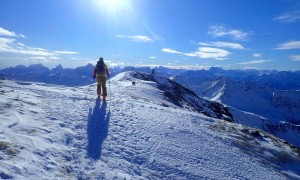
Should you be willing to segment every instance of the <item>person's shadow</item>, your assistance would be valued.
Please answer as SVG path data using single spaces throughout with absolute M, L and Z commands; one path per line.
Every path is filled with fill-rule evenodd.
M 106 106 L 107 106 L 105 102 L 102 102 L 101 107 L 100 106 L 100 100 L 98 99 L 97 98 L 95 106 L 92 110 L 92 108 L 89 109 L 88 121 L 87 128 L 87 136 L 88 140 L 87 151 L 87 155 L 95 160 L 96 160 L 100 159 L 103 141 L 105 140 L 108 134 L 108 128 L 110 116 L 110 112 L 109 111 L 106 115 Z

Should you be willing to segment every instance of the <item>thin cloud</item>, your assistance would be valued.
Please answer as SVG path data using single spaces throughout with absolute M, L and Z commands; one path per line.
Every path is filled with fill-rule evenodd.
M 61 54 L 78 54 L 78 52 L 66 51 L 54 51 L 54 53 Z
M 110 62 L 105 62 L 111 67 L 116 67 L 125 66 L 127 65 L 123 62 L 122 61 L 118 62 L 114 62 L 108 61 Z
M 156 41 L 165 41 L 165 39 L 163 37 L 157 35 L 153 36 L 152 40 L 153 39 Z
M 48 58 L 51 60 L 60 60 L 61 58 L 57 56 L 52 56 Z
M 151 59 L 156 59 L 158 57 L 152 56 L 148 57 Z
M 7 36 L 14 37 L 18 37 L 18 36 L 15 32 L 7 30 L 1 27 L 0 28 L 0 36 Z
M 235 40 L 247 40 L 249 38 L 250 34 L 250 33 L 242 31 L 243 30 L 236 29 L 232 29 L 225 27 L 227 26 L 221 25 L 213 25 L 215 26 L 210 26 L 207 34 L 210 35 L 215 38 L 221 37 L 225 37 L 227 36 L 233 38 Z
M 15 32 L 7 30 L 1 27 L 0 28 L 0 36 L 4 36 L 15 37 L 19 37 L 26 38 L 26 36 L 22 34 L 17 35 Z
M 76 61 L 83 61 L 89 63 L 94 64 L 98 61 L 96 60 L 98 59 L 86 58 L 72 57 L 69 59 Z
M 300 41 L 290 41 L 277 45 L 277 49 L 276 47 L 275 50 L 281 50 L 296 49 L 300 49 Z
M 17 43 L 18 45 L 23 47 L 26 46 L 22 43 Z
M 297 11 L 288 12 L 284 14 L 273 19 L 274 20 L 278 21 L 282 23 L 290 23 L 300 20 L 300 10 L 295 10 Z
M 290 56 L 292 60 L 293 61 L 300 61 L 300 55 L 292 55 Z
M 258 53 L 254 53 L 253 56 L 254 57 L 261 57 L 262 55 Z
M 74 54 L 78 54 L 77 52 L 67 51 L 51 51 L 41 48 L 30 47 L 25 45 L 24 44 L 19 42 L 15 39 L 11 38 L 6 38 L 0 37 L 0 53 L 9 53 L 25 55 L 34 56 L 36 60 L 42 60 L 44 59 L 40 57 L 44 57 L 49 60 L 56 60 L 60 57 L 57 57 L 57 55 L 65 54 L 66 55 Z
M 242 67 L 242 69 L 248 70 L 257 69 L 261 69 L 259 67 L 251 66 L 244 66 L 246 67 Z
M 168 65 L 156 64 L 136 64 L 136 66 L 141 67 L 148 67 L 152 68 L 159 67 L 164 67 L 172 69 L 178 69 L 193 70 L 198 70 L 207 69 L 211 68 L 211 66 L 207 66 L 193 65 L 170 65 L 173 63 L 168 63 Z
M 197 56 L 196 52 L 191 52 L 193 53 L 181 53 L 184 55 L 190 57 L 197 57 Z
M 199 45 L 207 46 L 220 47 L 225 48 L 238 49 L 242 50 L 245 49 L 241 44 L 228 42 L 222 42 L 218 41 L 220 42 L 200 42 Z
M 1 38 L 0 36 L 0 52 L 2 52 L 10 48 L 10 45 L 14 43 L 15 41 L 15 39 L 7 38 Z
M 179 54 L 183 54 L 183 53 L 178 51 L 167 48 L 163 48 L 161 51 L 168 53 Z
M 134 42 L 152 42 L 155 41 L 151 38 L 147 36 L 139 35 L 130 36 L 124 35 L 116 35 L 117 38 L 125 38 L 130 40 Z
M 261 64 L 262 63 L 271 62 L 271 60 L 252 60 L 254 61 L 250 61 L 238 63 L 237 64 L 245 65 L 254 64 Z
M 36 48 L 28 47 L 23 44 L 21 44 L 17 43 L 15 39 L 7 38 L 0 38 L 0 52 L 8 53 L 12 53 L 28 55 L 45 56 L 50 56 L 54 54 L 52 53 L 40 48 Z
M 26 36 L 22 34 L 19 34 L 19 37 L 24 38 L 26 38 Z
M 71 57 L 70 60 L 74 61 L 76 63 L 81 62 L 79 63 L 84 63 L 89 64 L 96 65 L 96 64 L 98 60 L 97 58 L 89 58 L 83 57 L 85 58 L 81 57 Z M 122 62 L 113 62 L 110 60 L 104 59 L 104 62 L 110 67 L 122 66 L 125 64 Z
M 195 55 L 198 57 L 203 58 L 205 59 L 210 58 L 218 60 L 223 60 L 227 59 L 227 58 L 231 53 L 228 51 L 223 49 L 207 47 L 200 47 L 196 53 L 195 51 Z
M 27 58 L 33 61 L 46 62 L 52 62 L 56 60 L 59 60 L 61 58 L 57 57 L 52 57 L 38 56 L 32 56 L 34 57 L 29 57 Z
M 167 53 L 178 54 L 190 57 L 197 57 L 205 59 L 210 59 L 208 58 L 219 60 L 224 60 L 229 58 L 227 58 L 231 53 L 228 51 L 223 49 L 208 47 L 200 47 L 196 52 L 186 53 L 181 52 L 174 50 L 166 48 L 162 49 L 162 51 Z
M 29 57 L 29 59 L 35 60 L 39 60 L 43 61 L 47 60 L 47 58 L 43 56 L 35 56 L 33 57 Z

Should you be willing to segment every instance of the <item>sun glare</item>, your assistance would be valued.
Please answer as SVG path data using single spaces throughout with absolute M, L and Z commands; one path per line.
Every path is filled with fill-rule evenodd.
M 116 7 L 119 6 L 122 1 L 123 0 L 103 0 L 103 4 L 108 7 L 114 8 L 118 8 Z
M 128 8 L 128 2 L 129 4 L 128 0 L 98 0 L 97 3 L 102 7 L 100 8 L 105 9 L 109 11 L 120 11 L 126 8 Z

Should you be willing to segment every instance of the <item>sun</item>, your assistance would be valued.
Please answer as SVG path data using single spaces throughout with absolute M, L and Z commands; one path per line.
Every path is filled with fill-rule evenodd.
M 128 7 L 129 2 L 128 1 L 130 0 L 98 0 L 97 3 L 102 7 L 100 8 L 105 9 L 109 11 L 119 11 L 123 10 Z
M 107 6 L 111 6 L 114 7 L 119 5 L 122 1 L 123 0 L 105 0 L 105 3 L 109 5 Z
M 122 2 L 122 0 L 103 0 L 103 5 L 109 8 L 118 8 L 118 5 L 119 7 Z
M 128 19 L 135 13 L 131 5 L 131 0 L 93 0 L 93 9 L 95 9 L 100 19 L 101 19 L 105 18 L 110 24 L 112 24 L 116 23 L 117 24 L 121 22 L 125 22 L 126 17 Z

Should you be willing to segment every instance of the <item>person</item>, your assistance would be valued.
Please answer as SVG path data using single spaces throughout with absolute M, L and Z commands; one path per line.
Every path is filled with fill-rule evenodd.
M 155 73 L 155 69 L 152 69 L 152 75 Z
M 109 79 L 110 76 L 107 65 L 104 62 L 103 57 L 100 57 L 98 62 L 94 69 L 94 74 L 93 79 L 97 78 L 97 95 L 99 99 L 100 97 L 101 91 L 102 89 L 103 101 L 107 100 L 106 99 L 107 93 L 106 82 L 106 78 L 105 73 Z

